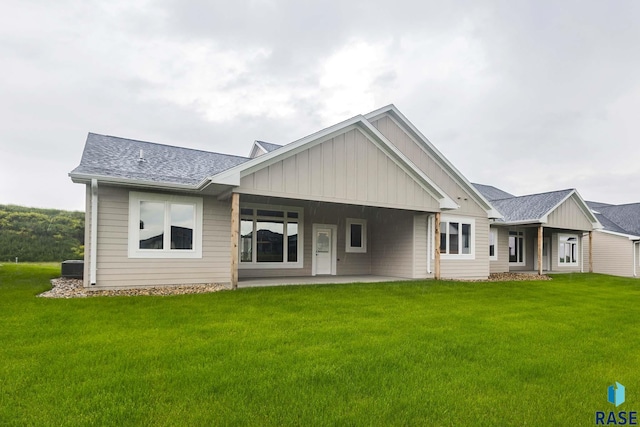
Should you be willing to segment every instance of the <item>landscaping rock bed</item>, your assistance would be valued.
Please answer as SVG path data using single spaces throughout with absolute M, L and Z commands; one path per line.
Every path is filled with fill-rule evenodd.
M 179 285 L 128 289 L 108 290 L 92 290 L 83 287 L 82 280 L 76 279 L 58 278 L 51 280 L 53 288 L 50 290 L 38 295 L 39 297 L 58 298 L 77 298 L 101 296 L 132 296 L 149 295 L 166 296 L 171 295 L 194 294 L 209 293 L 224 290 L 229 290 L 228 286 L 217 284 Z
M 535 273 L 495 273 L 490 275 L 488 281 L 492 282 L 503 281 L 521 281 L 544 280 L 552 280 L 552 278 L 546 275 L 539 275 Z

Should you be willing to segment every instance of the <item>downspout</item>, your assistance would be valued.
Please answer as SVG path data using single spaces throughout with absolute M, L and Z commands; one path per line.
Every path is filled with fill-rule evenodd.
M 640 242 L 634 242 L 633 247 L 633 277 L 637 277 L 637 269 L 638 259 L 637 255 L 638 253 L 636 249 L 636 245 L 637 247 L 640 243 Z
M 91 237 L 90 254 L 90 285 L 96 285 L 97 259 L 97 245 L 98 213 L 98 183 L 96 179 L 91 179 L 91 228 L 90 233 Z
M 580 265 L 581 269 L 580 272 L 583 273 L 584 273 L 584 241 L 585 233 L 582 233 L 580 239 L 580 245 L 581 257 L 581 261 Z
M 432 229 L 432 225 L 433 215 L 429 215 L 427 223 L 427 273 L 430 274 L 432 273 L 431 265 L 431 261 L 433 250 L 433 244 L 432 246 L 433 236 L 431 235 Z

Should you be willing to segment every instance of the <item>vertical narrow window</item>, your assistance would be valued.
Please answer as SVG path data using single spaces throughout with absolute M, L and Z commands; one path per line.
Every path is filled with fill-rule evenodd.
M 524 232 L 520 231 L 509 231 L 509 263 L 515 264 L 525 265 L 524 250 Z
M 139 236 L 139 249 L 163 249 L 164 236 L 165 202 L 140 201 L 140 216 L 139 225 L 140 229 Z
M 462 242 L 462 254 L 470 254 L 471 249 L 470 244 L 471 246 L 471 225 L 462 223 L 461 226 L 462 232 L 461 236 Z
M 287 230 L 288 248 L 287 252 L 288 262 L 297 262 L 298 250 L 298 223 L 289 222 L 287 226 Z
M 447 253 L 447 229 L 448 223 L 446 222 L 441 222 L 440 235 L 440 247 L 441 253 Z
M 193 232 L 195 225 L 195 208 L 193 205 L 185 204 L 171 204 L 171 249 L 184 250 L 193 250 Z
M 367 253 L 367 248 L 366 240 L 367 232 L 367 222 L 363 219 L 355 219 L 347 218 L 346 223 L 346 252 L 357 253 Z
M 253 249 L 253 220 L 246 219 L 242 219 L 240 229 L 240 262 L 251 262 L 253 258 L 252 259 Z
M 459 223 L 455 222 L 449 222 L 449 249 L 448 254 L 459 254 Z
M 495 260 L 497 260 L 497 230 L 495 229 L 490 229 L 489 236 L 489 253 L 490 259 Z

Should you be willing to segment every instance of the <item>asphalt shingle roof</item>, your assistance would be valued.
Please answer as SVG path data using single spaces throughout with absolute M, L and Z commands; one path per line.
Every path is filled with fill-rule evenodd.
M 262 141 L 257 141 L 267 152 L 271 152 L 277 149 L 282 147 L 282 145 L 275 144 Z
M 517 197 L 513 197 L 496 200 L 491 200 L 492 205 L 503 215 L 505 222 L 536 221 L 544 216 L 570 194 L 574 189 L 563 190 Z
M 619 205 L 600 206 L 597 210 L 601 216 L 606 218 L 607 225 L 601 219 L 601 223 L 605 226 L 605 230 L 614 231 L 640 236 L 640 203 L 635 203 L 631 204 Z M 612 224 L 615 226 L 610 229 L 607 224 Z
M 110 136 L 89 133 L 87 139 L 80 164 L 71 174 L 83 174 L 164 183 L 195 185 L 201 182 L 206 178 L 250 160 L 249 158 L 159 144 Z M 144 161 L 139 161 L 141 149 Z
M 514 195 L 493 186 L 474 183 L 471 184 L 489 201 L 509 198 L 514 197 Z

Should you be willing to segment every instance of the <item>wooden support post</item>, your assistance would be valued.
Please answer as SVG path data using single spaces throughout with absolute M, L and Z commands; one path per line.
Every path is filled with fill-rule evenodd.
M 233 290 L 237 289 L 238 281 L 238 265 L 239 251 L 238 247 L 239 237 L 239 195 L 238 193 L 232 193 L 231 198 L 231 275 L 231 286 Z
M 589 231 L 589 251 L 588 249 L 589 257 L 589 273 L 593 273 L 593 231 Z
M 435 214 L 434 241 L 435 245 L 434 274 L 434 279 L 438 280 L 441 278 L 440 263 L 440 227 L 441 213 L 437 212 Z
M 543 267 L 543 226 L 539 225 L 538 229 L 537 250 L 537 261 L 538 265 L 537 266 L 539 275 L 542 275 Z

